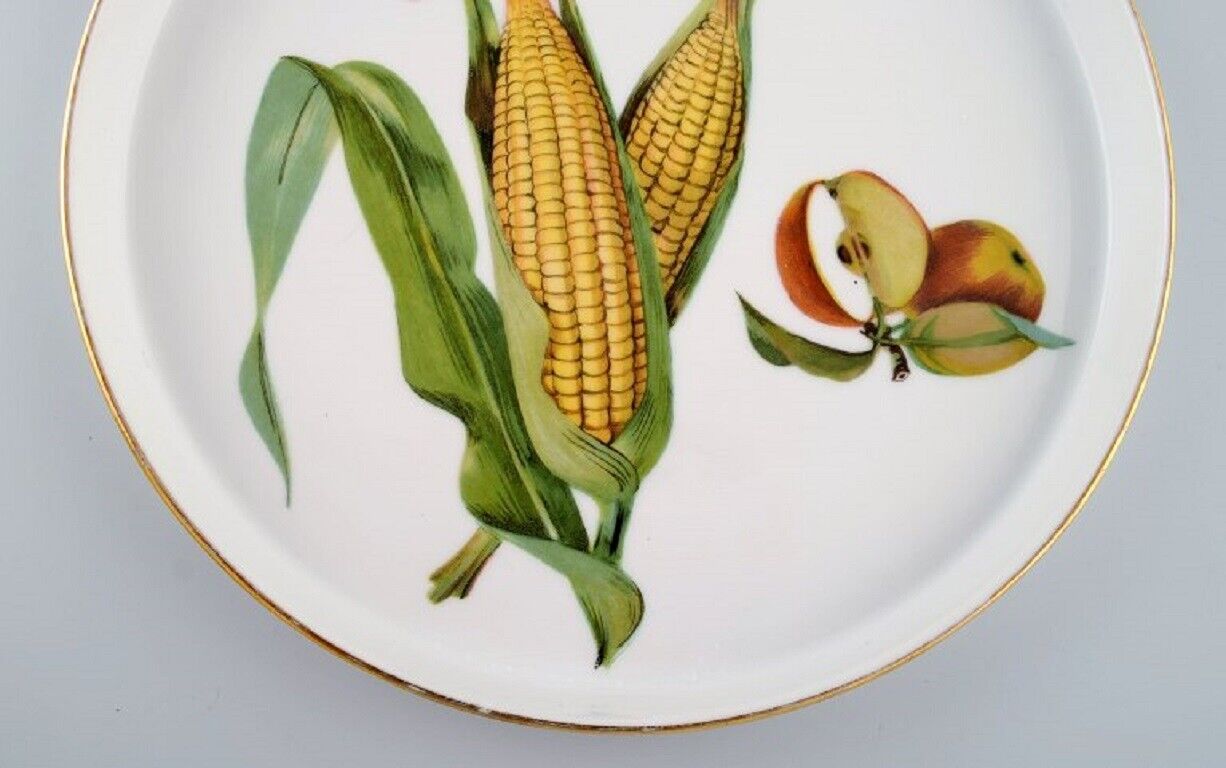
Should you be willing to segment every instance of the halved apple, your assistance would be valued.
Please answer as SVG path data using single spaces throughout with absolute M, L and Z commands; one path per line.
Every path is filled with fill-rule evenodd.
M 904 195 L 878 175 L 866 171 L 854 171 L 821 183 L 837 203 L 846 225 L 846 238 L 839 241 L 846 245 L 852 257 L 853 268 L 863 272 L 872 293 L 889 311 L 905 308 L 919 290 L 924 278 L 931 245 L 931 235 L 921 215 Z
M 803 186 L 791 197 L 779 219 L 776 235 L 776 252 L 777 266 L 785 289 L 794 304 L 807 315 L 818 322 L 837 327 L 861 327 L 868 318 L 857 318 L 836 297 L 832 286 L 818 265 L 817 250 L 812 243 L 809 211 L 813 195 L 824 186 L 819 180 Z
M 1046 288 L 1042 274 L 1019 239 L 1006 228 L 989 221 L 961 221 L 935 229 L 932 234 L 933 246 L 922 287 L 904 310 L 913 317 L 942 305 L 960 302 L 984 302 L 996 305 L 1015 315 L 1034 321 L 1040 317 L 1045 300 Z

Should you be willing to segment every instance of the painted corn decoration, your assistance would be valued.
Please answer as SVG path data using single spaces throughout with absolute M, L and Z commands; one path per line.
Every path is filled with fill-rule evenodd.
M 508 20 L 501 41 L 495 90 L 492 155 L 490 169 L 494 204 L 517 268 L 534 299 L 547 313 L 550 329 L 541 382 L 567 419 L 598 440 L 609 444 L 620 434 L 642 400 L 647 386 L 647 341 L 641 280 L 614 129 L 593 77 L 571 37 L 546 0 L 508 0 Z
M 500 29 L 488 0 L 467 0 L 471 65 L 466 108 L 486 177 L 496 281 L 517 400 L 536 451 L 555 476 L 595 500 L 602 511 L 592 550 L 612 562 L 619 560 L 636 494 L 666 448 L 672 425 L 671 357 L 668 318 L 650 224 L 614 112 L 576 0 L 543 0 L 507 0 L 505 25 Z
M 470 76 L 465 105 L 486 177 L 500 299 L 517 386 L 516 394 L 536 449 L 553 473 L 597 501 L 602 515 L 592 550 L 615 562 L 620 558 L 635 495 L 667 445 L 672 416 L 670 329 L 698 281 L 718 239 L 735 194 L 741 169 L 750 76 L 750 22 L 753 0 L 701 0 L 644 73 L 616 125 L 608 117 L 612 110 L 575 0 L 557 0 L 561 13 L 555 17 L 549 0 L 507 0 L 507 24 L 500 30 L 489 0 L 468 0 Z M 470 543 L 436 573 L 434 600 L 466 595 L 482 566 L 498 547 L 498 539 L 480 530 Z M 679 215 L 689 215 L 679 247 L 658 258 L 659 237 L 643 200 L 658 184 L 657 203 L 672 206 L 654 222 L 661 234 Z M 661 173 L 676 139 L 677 148 L 667 166 L 671 176 L 658 178 L 650 163 L 662 149 Z M 626 339 L 633 340 L 633 396 L 628 398 Z M 701 145 L 715 146 L 715 132 L 723 132 L 718 157 Z M 691 141 L 692 122 L 712 131 Z M 603 391 L 608 366 L 608 426 Z M 662 196 L 675 188 L 680 205 Z M 625 331 L 626 305 L 630 309 L 631 331 Z M 637 150 L 627 145 L 634 134 L 640 137 Z M 672 164 L 683 161 L 692 167 L 682 171 Z
M 646 210 L 652 224 L 665 292 L 672 286 L 708 222 L 739 155 L 744 128 L 745 85 L 740 36 L 739 0 L 716 0 L 700 24 L 687 35 L 681 45 L 656 74 L 633 111 L 627 132 L 627 149 L 634 162 L 637 180 L 644 194 Z

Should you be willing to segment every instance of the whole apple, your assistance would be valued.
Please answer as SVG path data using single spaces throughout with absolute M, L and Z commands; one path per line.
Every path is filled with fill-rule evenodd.
M 1046 289 L 1042 274 L 1019 239 L 1004 227 L 989 221 L 962 221 L 938 228 L 932 232 L 933 249 L 929 257 L 923 283 L 904 311 L 914 317 L 934 308 L 953 303 L 976 302 L 992 304 L 1031 321 L 1037 321 L 1043 309 Z

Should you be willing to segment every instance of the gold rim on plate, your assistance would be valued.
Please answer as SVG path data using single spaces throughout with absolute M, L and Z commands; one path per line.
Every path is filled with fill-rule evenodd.
M 648 733 L 694 731 L 756 721 L 798 710 L 861 687 L 920 657 L 970 623 L 1008 592 L 1041 560 L 1075 520 L 1104 477 L 1132 423 L 1153 369 L 1168 312 L 1174 267 L 1177 224 L 1177 200 L 1174 154 L 1166 99 L 1152 46 L 1135 0 L 1128 0 L 1147 58 L 1161 116 L 1169 184 L 1168 195 L 1169 224 L 1166 268 L 1157 322 L 1141 376 L 1120 428 L 1091 480 L 1064 519 L 1025 564 L 970 613 L 932 639 L 890 663 L 846 683 L 798 701 L 754 712 L 714 720 L 663 726 L 600 726 L 537 719 L 487 709 L 448 697 L 397 677 L 351 654 L 313 631 L 257 589 L 202 535 L 171 495 L 131 430 L 117 402 L 96 349 L 79 290 L 73 253 L 69 203 L 69 162 L 75 107 L 86 54 L 104 0 L 94 0 L 78 49 L 69 88 L 62 135 L 59 178 L 62 237 L 71 296 L 88 358 L 112 417 L 142 471 L 176 519 L 212 560 L 255 600 L 282 621 L 335 656 L 379 678 L 438 703 L 466 712 L 516 724 L 572 731 L 615 733 Z

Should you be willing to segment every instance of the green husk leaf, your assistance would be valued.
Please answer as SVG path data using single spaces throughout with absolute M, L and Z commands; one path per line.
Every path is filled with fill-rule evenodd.
M 435 570 L 430 577 L 432 587 L 428 595 L 431 602 L 440 603 L 452 597 L 463 599 L 467 597 L 485 565 L 501 544 L 501 540 L 494 532 L 479 526 L 476 532 L 447 563 Z
M 567 420 L 541 385 L 541 373 L 549 332 L 548 317 L 529 292 L 515 266 L 493 202 L 489 170 L 492 153 L 492 118 L 499 41 L 488 0 L 466 0 L 469 23 L 471 73 L 467 98 L 468 115 L 483 168 L 483 185 L 495 262 L 496 283 L 505 320 L 520 407 L 535 448 L 550 469 L 567 482 L 603 503 L 628 502 L 636 493 L 642 478 L 655 466 L 666 444 L 671 425 L 670 357 L 667 320 L 654 245 L 632 169 L 619 136 L 622 175 L 632 219 L 647 321 L 647 343 L 649 351 L 647 393 L 629 424 L 612 445 L 603 445 Z M 607 93 L 575 3 L 563 0 L 560 17 L 588 66 L 609 110 Z
M 501 530 L 502 538 L 552 566 L 567 576 L 587 616 L 595 636 L 606 640 L 597 643 L 596 667 L 609 666 L 640 624 L 644 614 L 644 600 L 637 586 L 617 564 L 546 539 L 527 537 Z
M 755 349 L 763 359 L 775 366 L 784 367 L 794 366 L 814 376 L 844 382 L 855 380 L 869 370 L 878 352 L 877 347 L 864 352 L 853 353 L 829 347 L 807 340 L 784 329 L 766 317 L 744 298 L 740 297 L 750 340 Z
M 632 634 L 643 614 L 642 595 L 623 571 L 589 554 L 586 532 L 570 489 L 546 469 L 535 452 L 517 406 L 502 319 L 494 300 L 474 272 L 476 237 L 463 192 L 446 150 L 425 109 L 410 88 L 391 72 L 377 65 L 358 62 L 331 68 L 293 57 L 280 62 L 267 87 L 274 91 L 284 88 L 303 99 L 305 80 L 312 80 L 325 97 L 342 140 L 351 182 L 372 238 L 391 281 L 400 335 L 402 369 L 405 380 L 420 397 L 462 419 L 469 435 L 460 475 L 460 493 L 469 512 L 497 538 L 509 541 L 564 575 L 572 584 L 595 636 L 600 663 L 609 663 Z M 309 201 L 315 186 L 293 193 Z M 266 269 L 257 250 L 256 270 Z M 265 98 L 276 104 L 283 97 L 276 95 Z M 252 196 L 259 201 L 263 191 L 257 188 Z M 275 122 L 275 113 L 260 118 Z M 253 147 L 253 157 L 265 150 Z
M 670 327 L 652 230 L 637 183 L 634 168 L 615 118 L 616 113 L 600 67 L 575 0 L 560 0 L 561 17 L 594 79 L 611 123 L 617 146 L 623 184 L 634 235 L 644 305 L 648 353 L 648 379 L 644 400 L 612 447 L 628 457 L 643 478 L 653 469 L 667 447 L 672 425 L 672 393 Z
M 665 297 L 670 323 L 677 322 L 708 265 L 722 233 L 737 194 L 744 164 L 749 126 L 746 120 L 734 164 L 711 214 L 693 248 Z M 621 114 L 620 124 L 623 135 L 628 135 L 637 110 L 660 71 L 672 58 L 692 32 L 701 24 L 718 0 L 701 0 L 648 67 L 634 89 Z M 740 4 L 739 32 L 745 95 L 743 109 L 748 117 L 752 90 L 752 17 L 755 0 L 743 0 Z

